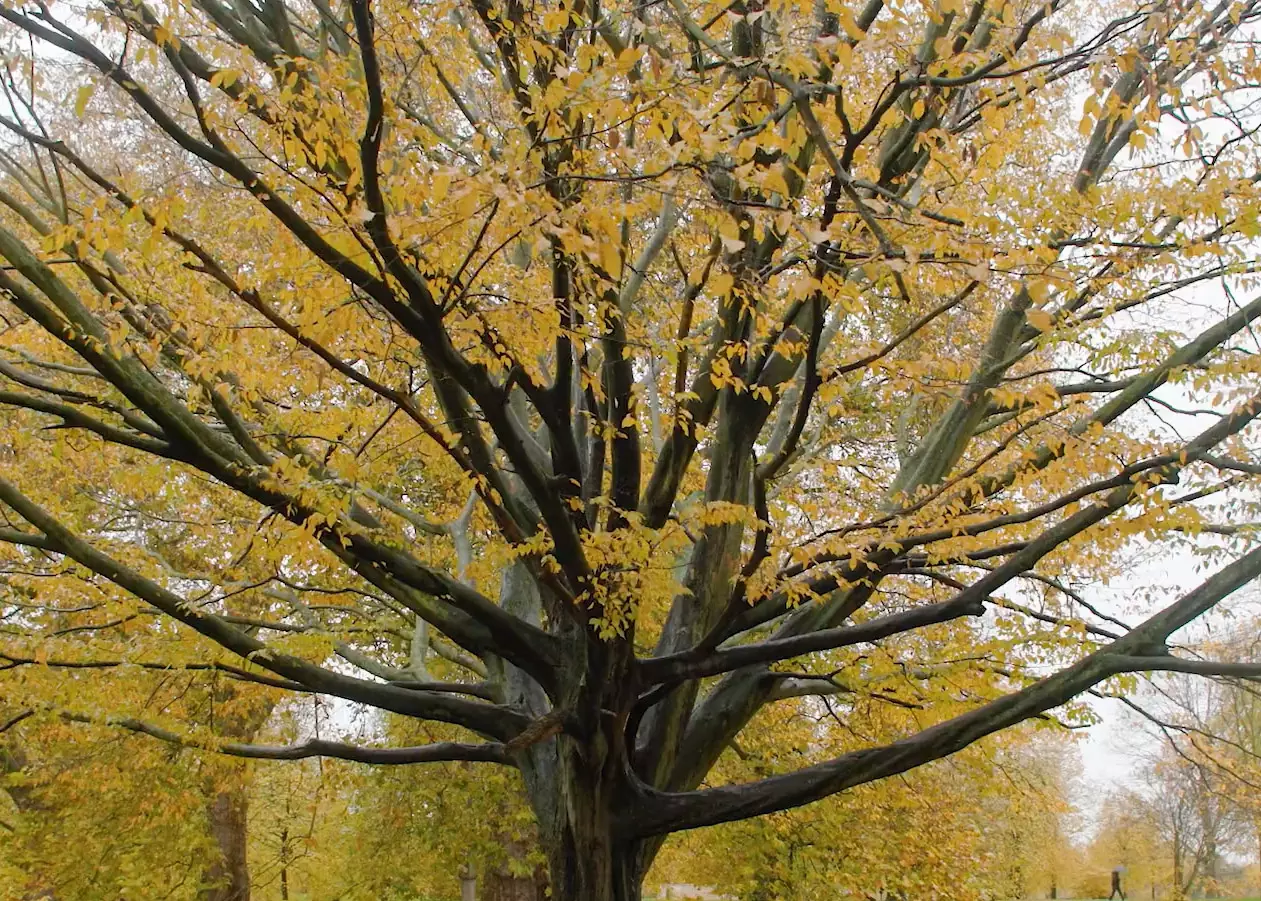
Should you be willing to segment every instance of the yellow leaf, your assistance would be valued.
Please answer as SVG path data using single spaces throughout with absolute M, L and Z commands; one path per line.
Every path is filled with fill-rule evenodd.
M 476 192 L 472 190 L 467 190 L 456 201 L 456 213 L 462 219 L 466 219 L 472 216 L 477 209 L 478 199 Z
M 74 106 L 74 113 L 77 118 L 82 119 L 84 115 L 86 108 L 95 90 L 95 85 L 91 83 L 81 86 L 77 91 Z
M 621 271 L 621 255 L 617 246 L 608 242 L 603 242 L 598 246 L 600 264 L 606 274 L 613 278 L 617 278 Z
M 719 297 L 726 297 L 730 292 L 734 283 L 734 278 L 729 272 L 721 272 L 714 275 L 710 282 L 710 287 L 714 296 Z
M 1040 331 L 1045 332 L 1052 328 L 1054 320 L 1050 313 L 1042 309 L 1034 308 L 1027 311 L 1027 318 L 1030 324 Z
M 852 13 L 846 8 L 843 7 L 837 11 L 839 24 L 852 41 L 856 42 L 861 40 L 866 37 L 866 32 L 860 28 Z
M 771 170 L 766 175 L 763 182 L 763 187 L 768 191 L 776 193 L 784 197 L 788 197 L 790 193 L 786 180 L 782 174 L 777 170 Z
M 450 187 L 451 177 L 449 173 L 444 171 L 434 173 L 432 178 L 431 185 L 432 196 L 436 202 L 440 202 L 446 198 Z

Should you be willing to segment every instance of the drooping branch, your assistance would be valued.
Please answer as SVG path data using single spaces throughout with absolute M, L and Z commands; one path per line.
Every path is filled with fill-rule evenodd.
M 129 717 L 107 717 L 103 720 L 75 712 L 58 710 L 56 714 L 66 720 L 88 724 L 102 724 L 149 736 L 182 747 L 208 750 L 233 757 L 266 760 L 296 760 L 314 757 L 326 757 L 370 764 L 393 765 L 456 761 L 497 763 L 503 765 L 513 765 L 504 745 L 498 742 L 475 743 L 441 742 L 419 746 L 395 747 L 371 747 L 321 739 L 310 739 L 300 743 L 282 746 L 226 741 L 210 738 L 186 736 L 149 722 Z
M 1237 662 L 1189 659 L 1168 655 L 1157 655 L 1153 656 L 1130 656 L 1122 662 L 1134 672 L 1175 672 L 1214 677 L 1224 677 L 1261 683 L 1261 664 Z
M 223 673 L 234 679 L 295 692 L 305 692 L 310 690 L 304 685 L 296 681 L 272 677 L 230 664 L 218 662 L 201 663 L 197 662 L 165 663 L 116 659 L 106 660 L 74 660 L 53 658 L 43 659 L 0 649 L 0 670 L 23 666 L 45 666 L 56 669 L 109 669 L 131 667 L 167 672 L 178 671 Z
M 233 626 L 213 614 L 198 609 L 165 588 L 82 540 L 8 482 L 0 477 L 0 500 L 45 534 L 52 549 L 67 556 L 230 651 L 286 679 L 298 682 L 315 692 L 324 693 L 416 717 L 453 723 L 502 740 L 510 739 L 528 724 L 529 718 L 510 708 L 461 699 L 442 692 L 416 691 L 348 677 L 287 654 L 277 652 L 262 641 Z

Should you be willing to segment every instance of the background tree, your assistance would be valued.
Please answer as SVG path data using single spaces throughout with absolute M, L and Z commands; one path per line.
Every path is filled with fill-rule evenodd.
M 1212 892 L 1221 879 L 1221 869 L 1227 855 L 1256 858 L 1257 777 L 1261 748 L 1258 738 L 1258 697 L 1255 685 L 1218 679 L 1196 680 L 1185 676 L 1167 675 L 1155 681 L 1146 692 L 1125 702 L 1163 743 L 1163 751 L 1150 770 L 1146 788 L 1146 806 L 1169 842 L 1175 890 L 1184 894 L 1195 890 Z M 1246 622 L 1220 625 L 1221 637 L 1198 643 L 1190 652 L 1199 657 L 1209 655 L 1243 665 L 1255 664 L 1258 658 L 1255 623 Z
M 467 868 L 477 881 L 477 897 L 486 901 L 531 901 L 544 898 L 547 886 L 544 860 L 537 842 L 537 832 L 519 775 L 507 769 L 489 772 L 462 761 L 418 769 L 401 768 L 384 769 L 365 777 L 357 788 L 355 831 L 358 853 L 379 862 L 371 866 L 354 866 L 381 879 L 379 891 L 387 896 L 394 889 L 404 899 L 417 890 L 423 897 L 452 898 L 460 894 L 460 873 Z M 394 741 L 418 743 L 443 738 L 441 729 L 396 720 L 389 732 Z
M 1238 850 L 1257 863 L 1257 875 L 1254 883 L 1261 892 L 1261 793 L 1258 789 L 1261 785 L 1261 698 L 1255 686 L 1219 683 L 1213 685 L 1214 709 L 1196 748 L 1211 769 L 1236 818 L 1239 832 Z M 1261 661 L 1261 634 L 1257 620 L 1231 627 L 1224 639 L 1213 642 L 1204 650 L 1244 664 Z
M 350 744 L 321 738 L 281 747 L 177 726 L 178 707 L 122 718 L 123 697 L 56 689 L 1 700 L 38 720 L 86 720 L 251 758 L 338 756 L 371 763 L 478 762 L 519 769 L 558 900 L 632 899 L 668 833 L 784 811 L 913 770 L 1059 706 L 1112 677 L 1149 670 L 1257 678 L 1257 665 L 1173 655 L 1166 642 L 1261 572 L 1261 551 L 1236 524 L 1255 508 L 1256 355 L 1237 339 L 1258 316 L 1253 30 L 1261 5 L 1251 0 L 1135 4 L 988 2 L 497 3 L 487 0 L 218 3 L 105 0 L 88 5 L 0 7 L 6 55 L 0 289 L 3 299 L 1 538 L 11 587 L 57 608 L 5 619 L 8 659 L 62 673 L 140 666 L 250 684 L 271 704 L 281 692 L 314 693 L 460 730 L 429 745 Z M 724 778 L 723 757 L 746 730 L 828 702 L 842 725 L 875 693 L 917 704 L 917 716 L 797 768 Z M 1117 571 L 1132 535 L 1214 551 L 1220 569 L 1134 625 L 1094 607 L 1082 588 Z
M 87 901 L 113 901 L 118 897 L 192 899 L 249 897 L 248 873 L 244 884 L 220 866 L 225 820 L 216 819 L 211 800 L 221 793 L 223 761 L 201 760 L 176 748 L 126 739 L 107 727 L 60 722 L 28 723 L 8 729 L 0 746 L 0 806 L 5 807 L 0 847 L 6 864 L 0 879 L 0 894 L 17 899 L 83 899 Z M 227 895 L 229 888 L 245 894 Z
M 1158 809 L 1151 797 L 1131 787 L 1110 792 L 1102 803 L 1092 839 L 1084 850 L 1081 870 L 1076 876 L 1074 886 L 1076 897 L 1107 897 L 1111 888 L 1111 874 L 1117 866 L 1125 867 L 1121 882 L 1128 897 L 1178 897 L 1178 890 L 1174 888 L 1174 861 L 1176 854 L 1187 855 L 1186 847 L 1170 841 L 1169 823 L 1160 817 L 1169 813 Z

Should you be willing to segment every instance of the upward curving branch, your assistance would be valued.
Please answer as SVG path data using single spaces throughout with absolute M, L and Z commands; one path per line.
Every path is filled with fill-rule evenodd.
M 1178 667 L 1195 662 L 1147 655 L 1147 648 L 1163 645 L 1173 633 L 1261 575 L 1261 547 L 1241 557 L 1115 641 L 1049 677 L 889 745 L 861 750 L 787 775 L 752 783 L 683 793 L 664 793 L 641 786 L 646 808 L 624 818 L 623 827 L 630 834 L 644 836 L 726 822 L 795 807 L 862 784 L 891 776 L 949 755 L 982 738 L 1061 705 L 1114 675 Z M 1256 677 L 1256 667 L 1246 667 L 1232 674 Z

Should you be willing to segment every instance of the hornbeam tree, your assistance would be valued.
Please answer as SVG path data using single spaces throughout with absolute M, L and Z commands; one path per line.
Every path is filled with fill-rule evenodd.
M 1073 701 L 1099 683 L 1155 669 L 1257 679 L 1261 668 L 1174 654 L 1170 637 L 1261 573 L 1261 548 L 1250 547 L 1257 463 L 1256 258 L 1260 0 L 864 0 L 602 0 L 88 0 L 82 3 L 4 2 L 0 169 L 0 386 L 4 723 L 18 731 L 43 718 L 111 724 L 159 740 L 253 758 L 340 757 L 379 765 L 459 760 L 519 769 L 560 901 L 628 901 L 668 834 L 795 807 L 926 764 L 1031 718 L 1082 716 Z M 251 693 L 311 693 L 434 723 L 439 742 L 422 746 L 352 745 L 321 736 L 293 746 L 258 745 L 115 689 L 137 667 L 194 684 L 251 683 Z M 1132 541 L 1211 552 L 1215 572 L 1137 622 L 1092 603 L 1089 584 L 1117 575 Z M 822 718 L 754 781 L 724 782 L 714 765 L 746 728 L 788 709 Z M 888 705 L 915 711 L 892 728 L 862 728 Z M 831 728 L 871 741 L 822 757 Z M 36 666 L 63 678 L 23 679 Z

